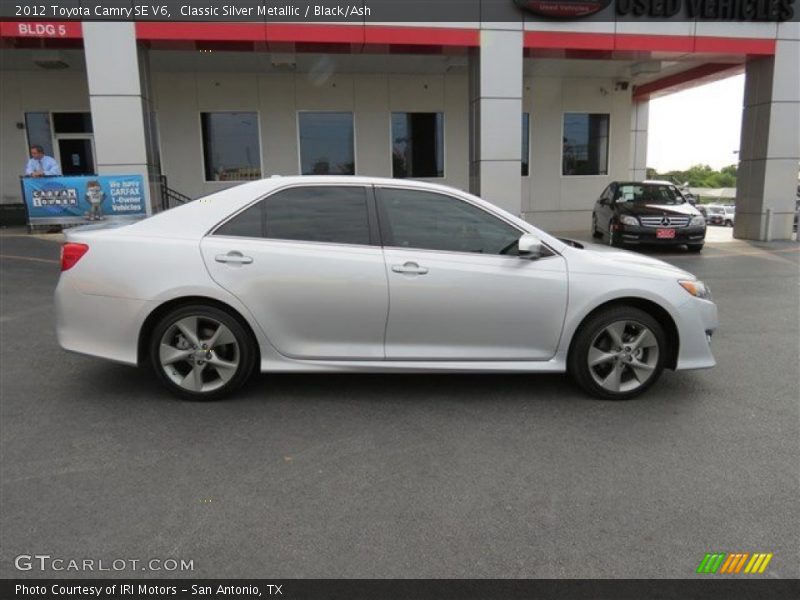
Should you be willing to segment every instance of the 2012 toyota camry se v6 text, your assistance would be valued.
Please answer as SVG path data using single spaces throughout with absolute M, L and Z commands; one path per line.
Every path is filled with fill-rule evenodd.
M 366 371 L 371 372 L 569 372 L 586 392 L 603 399 L 628 399 L 654 384 L 665 368 L 680 370 L 713 367 L 710 338 L 717 325 L 717 311 L 706 286 L 689 273 L 652 258 L 601 246 L 587 246 L 556 238 L 485 201 L 455 189 L 414 181 L 355 177 L 322 176 L 274 178 L 246 183 L 126 226 L 69 229 L 62 253 L 62 271 L 56 292 L 57 336 L 65 349 L 133 365 L 150 365 L 164 385 L 185 399 L 212 399 L 228 394 L 243 385 L 257 368 L 264 372 Z

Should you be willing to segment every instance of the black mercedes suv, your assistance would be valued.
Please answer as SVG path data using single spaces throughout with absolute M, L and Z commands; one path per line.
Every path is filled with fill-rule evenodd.
M 604 238 L 612 247 L 632 244 L 686 245 L 689 251 L 698 252 L 703 248 L 706 231 L 705 219 L 700 212 L 690 204 L 674 184 L 662 181 L 616 182 L 609 184 L 595 204 L 592 219 L 592 232 L 594 238 Z

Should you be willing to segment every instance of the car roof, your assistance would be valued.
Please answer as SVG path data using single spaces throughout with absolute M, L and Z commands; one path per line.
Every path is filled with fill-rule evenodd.
M 615 181 L 611 182 L 611 185 L 667 185 L 677 187 L 676 184 L 668 181 L 658 180 L 643 180 L 641 181 Z

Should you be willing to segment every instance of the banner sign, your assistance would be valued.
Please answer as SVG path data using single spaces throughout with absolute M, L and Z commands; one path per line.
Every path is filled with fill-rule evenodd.
M 22 178 L 22 190 L 30 224 L 74 224 L 97 221 L 143 218 L 147 214 L 144 184 L 142 175 L 99 175 L 93 176 Z
M 360 24 L 400 22 L 485 22 L 562 19 L 572 20 L 592 16 L 592 20 L 608 22 L 620 21 L 743 22 L 779 22 L 800 20 L 797 5 L 800 0 L 288 0 L 226 0 L 222 2 L 210 0 L 71 0 L 11 0 L 0 2 L 0 21 L 64 21 L 74 22 L 85 21 L 174 22 L 189 21 L 203 22 L 300 23 L 337 23 Z

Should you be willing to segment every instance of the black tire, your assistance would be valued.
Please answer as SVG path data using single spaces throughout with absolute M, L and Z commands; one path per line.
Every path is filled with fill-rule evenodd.
M 574 337 L 568 359 L 568 371 L 577 384 L 588 394 L 601 400 L 626 400 L 636 397 L 645 391 L 657 381 L 662 373 L 669 346 L 667 338 L 663 328 L 654 317 L 642 310 L 631 306 L 614 306 L 597 312 L 581 325 Z M 588 362 L 591 345 L 606 328 L 618 321 L 626 321 L 641 325 L 649 329 L 655 338 L 658 349 L 657 359 L 650 376 L 634 390 L 613 392 L 599 385 L 590 371 Z
M 697 253 L 701 252 L 704 246 L 704 244 L 689 244 L 688 243 L 687 248 L 689 252 Z
M 621 247 L 622 244 L 616 232 L 612 227 L 614 222 L 610 222 L 608 229 L 608 245 L 612 247 Z
M 185 400 L 202 401 L 217 400 L 230 395 L 247 382 L 255 369 L 257 354 L 256 343 L 248 329 L 232 314 L 219 308 L 202 304 L 191 304 L 179 307 L 166 314 L 154 327 L 148 345 L 150 364 L 161 383 L 175 395 Z M 235 342 L 209 349 L 209 355 L 224 359 L 231 364 L 238 360 L 237 366 L 233 369 L 225 369 L 225 373 L 229 378 L 224 383 L 219 371 L 213 368 L 209 369 L 210 362 L 202 370 L 201 376 L 208 379 L 217 374 L 217 379 L 207 383 L 201 383 L 200 387 L 219 385 L 208 391 L 192 391 L 183 387 L 170 378 L 185 375 L 184 370 L 193 371 L 190 360 L 177 361 L 168 367 L 162 365 L 160 353 L 161 341 L 170 329 L 174 330 L 175 325 L 178 321 L 197 316 L 198 329 L 205 326 L 212 327 L 214 322 L 225 326 L 233 336 Z M 167 374 L 166 368 L 171 368 L 171 376 Z
M 597 229 L 597 220 L 596 215 L 593 214 L 592 221 L 592 238 L 597 239 L 602 237 L 602 233 Z

